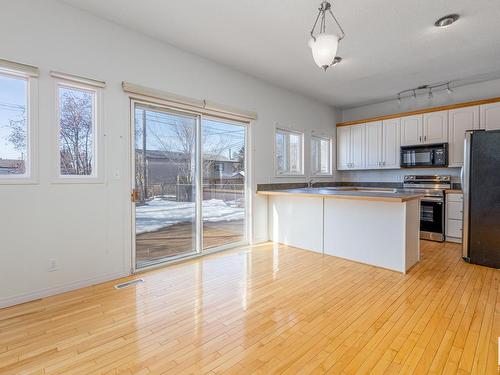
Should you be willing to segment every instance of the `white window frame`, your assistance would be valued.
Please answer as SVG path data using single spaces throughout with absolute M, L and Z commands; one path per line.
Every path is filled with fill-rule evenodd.
M 6 77 L 26 80 L 27 84 L 27 138 L 27 152 L 25 168 L 25 174 L 21 175 L 0 175 L 0 185 L 39 184 L 38 175 L 38 84 L 38 72 L 37 68 L 26 66 L 22 64 L 12 63 L 4 60 L 0 60 L 0 74 Z
M 86 184 L 99 183 L 104 183 L 104 146 L 103 113 L 103 95 L 102 90 L 105 86 L 104 82 L 84 78 L 67 74 L 51 72 L 54 83 L 54 133 L 53 137 L 54 143 L 54 151 L 53 174 L 52 183 Z M 93 103 L 93 148 L 94 153 L 92 171 L 92 175 L 62 175 L 60 169 L 60 99 L 59 92 L 60 88 L 65 88 L 91 92 L 94 98 Z
M 333 172 L 332 165 L 332 148 L 333 142 L 332 138 L 315 135 L 313 134 L 311 137 L 311 147 L 310 151 L 311 163 L 311 176 L 332 176 Z M 324 141 L 328 141 L 328 153 L 329 151 L 328 160 L 328 172 L 324 173 L 319 171 L 319 172 L 315 171 L 314 166 L 315 162 L 313 158 L 313 148 L 314 148 L 313 144 L 315 140 Z M 321 148 L 320 146 L 318 156 L 321 161 Z
M 275 129 L 273 142 L 274 144 L 274 168 L 276 177 L 302 177 L 305 175 L 304 168 L 304 140 L 305 136 L 304 132 L 299 131 L 285 128 L 281 127 L 276 127 Z M 299 156 L 300 163 L 300 172 L 290 172 L 289 167 L 287 172 L 282 173 L 278 171 L 277 153 L 276 142 L 276 137 L 278 133 L 285 134 L 287 140 L 285 147 L 285 151 L 290 159 L 289 138 L 290 134 L 296 135 L 300 136 L 301 141 L 300 152 L 300 158 Z

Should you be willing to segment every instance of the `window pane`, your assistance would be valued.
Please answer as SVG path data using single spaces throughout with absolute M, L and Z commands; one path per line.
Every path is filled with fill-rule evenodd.
M 135 204 L 136 220 L 136 267 L 139 268 L 163 261 L 174 256 L 183 256 L 195 253 L 196 249 L 196 131 L 197 117 L 171 113 L 160 109 L 137 105 L 135 109 L 135 187 L 139 195 Z
M 318 173 L 320 169 L 320 153 L 319 140 L 316 138 L 312 138 L 311 147 L 312 170 L 313 173 Z
M 290 173 L 301 173 L 302 168 L 301 163 L 301 136 L 296 134 L 289 134 L 290 144 Z
M 326 140 L 321 140 L 321 149 L 320 153 L 321 157 L 320 164 L 320 172 L 323 173 L 330 173 L 330 165 L 329 167 L 330 161 L 330 142 Z
M 92 175 L 95 158 L 94 145 L 94 92 L 68 87 L 61 86 L 59 89 L 59 109 L 60 133 L 59 138 L 60 160 L 60 175 Z
M 245 154 L 246 126 L 238 124 L 222 122 L 214 119 L 204 119 L 202 123 L 203 177 L 202 209 L 203 213 L 203 249 L 211 248 L 243 241 L 245 237 L 245 213 L 246 207 L 245 184 Z
M 27 91 L 28 87 L 27 80 L 20 78 L 0 75 L 0 176 L 11 175 L 24 175 L 27 171 L 28 149 L 28 132 L 27 109 Z
M 276 132 L 276 164 L 277 172 L 280 173 L 285 173 L 287 172 L 287 168 L 286 163 L 287 165 L 286 150 L 286 135 L 280 132 Z

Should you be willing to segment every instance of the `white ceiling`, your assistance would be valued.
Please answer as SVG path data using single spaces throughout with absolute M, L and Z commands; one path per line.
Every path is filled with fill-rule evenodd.
M 325 73 L 314 64 L 307 42 L 320 0 L 105 0 L 62 0 L 104 18 L 176 46 L 279 85 L 305 94 L 337 107 L 350 107 L 393 97 L 397 92 L 424 84 L 484 76 L 500 77 L 500 0 L 333 0 L 333 10 L 347 35 L 340 45 L 338 54 L 344 58 L 343 62 Z M 433 24 L 436 19 L 450 13 L 458 13 L 463 17 L 448 29 L 436 29 Z

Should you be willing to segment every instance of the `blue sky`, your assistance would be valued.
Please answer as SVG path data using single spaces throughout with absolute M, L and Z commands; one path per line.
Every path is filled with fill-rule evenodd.
M 13 148 L 12 144 L 7 139 L 10 132 L 8 126 L 10 118 L 13 120 L 20 119 L 22 115 L 22 108 L 25 108 L 27 103 L 27 80 L 0 75 L 0 158 L 9 159 L 21 159 L 21 153 Z

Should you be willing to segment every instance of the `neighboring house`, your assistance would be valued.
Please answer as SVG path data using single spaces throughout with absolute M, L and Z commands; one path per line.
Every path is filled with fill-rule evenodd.
M 16 174 L 20 174 L 24 173 L 24 160 L 12 159 L 0 159 L 0 175 Z
M 145 156 L 141 150 L 136 150 L 136 185 L 139 189 L 139 193 L 142 199 L 142 193 L 146 197 L 161 195 L 168 195 L 175 196 L 179 199 L 184 199 L 191 200 L 192 190 L 192 167 L 191 160 L 186 157 L 186 154 L 177 152 L 168 152 L 157 150 L 148 150 Z M 219 155 L 209 155 L 204 158 L 203 173 L 204 185 L 216 186 L 227 185 L 242 184 L 244 180 L 244 172 L 240 170 L 241 164 L 238 160 L 232 160 L 225 156 Z M 143 184 L 147 184 L 147 194 L 145 188 Z M 144 155 L 146 159 L 144 164 Z

